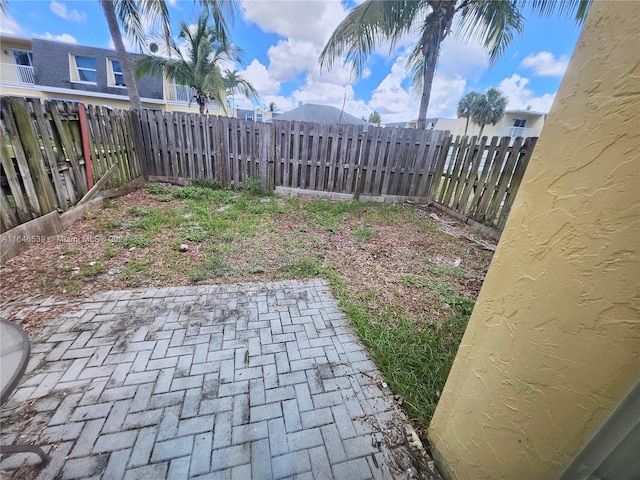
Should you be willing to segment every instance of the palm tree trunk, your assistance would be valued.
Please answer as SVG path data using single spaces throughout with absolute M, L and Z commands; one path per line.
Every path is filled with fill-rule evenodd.
M 425 60 L 425 67 L 423 70 L 423 90 L 421 96 L 420 108 L 419 112 L 417 129 L 425 129 L 427 112 L 429 104 L 433 81 L 434 80 L 437 55 L 435 55 L 429 55 Z M 439 52 L 440 45 L 438 45 L 437 49 Z
M 431 5 L 433 20 L 435 28 L 424 30 L 422 38 L 422 52 L 424 56 L 423 75 L 423 87 L 420 105 L 417 129 L 424 129 L 426 125 L 426 119 L 437 62 L 443 41 L 446 37 L 450 30 L 453 19 L 456 12 L 456 2 L 444 0 Z
M 464 133 L 465 137 L 467 134 L 469 122 L 469 118 L 471 117 L 467 116 L 466 119 L 465 129 Z
M 480 129 L 479 133 L 478 138 L 481 138 L 482 136 L 483 131 L 485 126 L 485 124 L 483 124 L 480 127 Z
M 120 29 L 116 15 L 113 0 L 99 0 L 104 11 L 111 36 L 113 40 L 117 58 L 120 64 L 125 83 L 133 111 L 134 110 L 138 111 L 142 109 L 138 88 L 132 73 L 130 62 L 123 42 Z

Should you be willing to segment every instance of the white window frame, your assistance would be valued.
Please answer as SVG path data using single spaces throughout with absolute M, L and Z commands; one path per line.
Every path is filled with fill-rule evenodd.
M 527 119 L 523 118 L 514 118 L 513 123 L 513 127 L 522 128 L 526 128 L 526 125 Z M 522 125 L 517 125 L 518 122 L 522 122 Z
M 263 122 L 263 114 L 261 113 L 256 113 L 256 122 Z
M 248 121 L 252 121 L 254 120 L 253 115 L 253 113 L 249 113 L 245 114 L 245 120 Z
M 84 84 L 97 85 L 97 58 L 90 56 L 70 53 L 70 78 L 73 83 L 79 83 Z M 77 58 L 84 58 L 93 59 L 95 62 L 95 68 L 93 69 L 85 67 L 79 67 L 77 63 Z M 94 71 L 96 75 L 96 81 L 89 81 L 81 80 L 80 71 Z
M 33 54 L 32 50 L 16 49 L 11 49 L 12 54 L 14 62 L 16 65 L 33 67 Z M 16 55 L 17 53 L 22 54 L 27 54 L 27 57 L 29 61 L 29 64 L 27 65 L 18 64 L 17 62 Z
M 126 88 L 122 71 L 116 72 L 114 68 L 113 62 L 118 62 L 120 66 L 120 70 L 122 70 L 119 59 L 107 58 L 108 86 L 115 88 Z M 122 78 L 122 85 L 118 85 L 116 79 L 116 75 L 120 75 Z

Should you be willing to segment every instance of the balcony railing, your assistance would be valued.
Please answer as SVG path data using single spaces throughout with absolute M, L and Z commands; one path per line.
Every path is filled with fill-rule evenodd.
M 522 137 L 535 137 L 539 136 L 540 129 L 529 128 L 523 127 L 506 127 L 501 129 L 499 136 Z
M 168 84 L 166 90 L 166 95 L 168 101 L 180 103 L 184 103 L 188 104 L 190 101 L 192 106 L 197 106 L 197 103 L 195 99 L 195 93 L 196 93 L 194 88 L 175 84 Z M 217 102 L 211 102 L 207 103 L 209 108 L 221 108 Z
M 175 84 L 169 84 L 167 88 L 167 100 L 171 101 L 187 103 L 194 100 L 195 90 L 193 88 Z
M 32 66 L 26 66 L 7 63 L 0 63 L 0 80 L 3 84 L 26 85 L 34 85 L 35 81 L 34 70 Z

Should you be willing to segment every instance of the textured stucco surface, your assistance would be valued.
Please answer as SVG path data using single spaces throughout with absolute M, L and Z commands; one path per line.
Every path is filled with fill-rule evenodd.
M 640 2 L 615 2 L 595 1 L 527 171 L 429 431 L 429 437 L 441 466 L 452 479 L 527 479 L 558 478 L 640 377 L 640 48 Z

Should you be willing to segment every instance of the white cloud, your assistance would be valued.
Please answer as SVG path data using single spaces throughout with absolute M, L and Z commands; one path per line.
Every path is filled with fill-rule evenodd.
M 318 51 L 312 42 L 302 40 L 290 39 L 285 40 L 281 40 L 276 44 L 268 48 L 269 66 L 269 74 L 276 80 L 282 82 L 293 79 L 302 72 L 311 70 L 317 65 Z
M 409 114 L 410 118 L 416 116 L 418 112 L 413 113 L 414 108 L 410 107 L 411 103 L 415 103 L 415 99 L 411 92 L 403 87 L 402 84 L 406 76 L 404 64 L 405 66 L 406 56 L 399 56 L 392 67 L 390 72 L 381 82 L 373 92 L 370 103 L 371 108 L 381 113 L 381 115 L 390 114 Z M 411 109 L 411 113 L 406 111 Z M 382 121 L 387 121 L 387 118 Z
M 470 41 L 467 43 L 453 36 L 448 36 L 443 42 L 438 65 L 438 73 L 447 77 L 452 77 L 461 76 L 467 78 L 479 79 L 489 66 L 489 57 L 484 47 L 479 43 Z
M 243 0 L 242 5 L 243 15 L 246 20 L 255 23 L 265 32 L 274 33 L 284 37 L 288 37 L 311 42 L 317 46 L 323 46 L 335 28 L 346 15 L 347 11 L 340 0 L 307 1 L 289 0 L 274 1 L 270 0 Z
M 73 36 L 69 34 L 65 33 L 58 35 L 54 35 L 48 32 L 47 31 L 44 35 L 40 35 L 41 38 L 44 38 L 56 41 L 68 43 L 72 43 L 76 44 L 78 43 L 77 39 Z
M 537 76 L 544 76 L 559 77 L 563 75 L 566 70 L 569 63 L 569 59 L 567 55 L 562 55 L 556 59 L 554 55 L 547 51 L 542 51 L 534 54 L 530 54 L 523 59 L 520 65 L 533 71 Z
M 266 67 L 255 58 L 247 67 L 246 69 L 239 72 L 242 77 L 243 77 L 251 83 L 261 96 L 268 95 L 276 95 L 280 89 L 280 82 L 271 77 Z
M 16 35 L 21 33 L 22 27 L 16 22 L 14 18 L 4 13 L 5 12 L 0 12 L 0 32 L 5 34 L 9 34 Z
M 68 10 L 65 4 L 52 0 L 50 4 L 50 9 L 54 14 L 63 19 L 81 23 L 86 21 L 86 12 L 77 10 L 76 9 Z
M 555 93 L 551 94 L 548 93 L 541 96 L 535 96 L 535 92 L 527 87 L 529 80 L 517 74 L 514 74 L 509 77 L 502 80 L 499 85 L 499 89 L 509 98 L 507 109 L 526 109 L 530 106 L 533 111 L 548 113 L 555 97 Z

